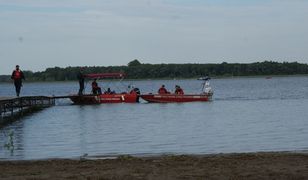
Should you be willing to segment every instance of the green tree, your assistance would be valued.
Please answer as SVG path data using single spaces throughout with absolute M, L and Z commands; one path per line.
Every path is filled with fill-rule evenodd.
M 136 59 L 128 63 L 129 68 L 130 67 L 134 66 L 138 66 L 142 64 L 139 62 L 140 61 Z

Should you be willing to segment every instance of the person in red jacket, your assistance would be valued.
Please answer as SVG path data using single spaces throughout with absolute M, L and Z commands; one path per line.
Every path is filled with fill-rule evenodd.
M 25 80 L 25 77 L 23 73 L 19 68 L 19 65 L 16 65 L 16 69 L 13 72 L 11 76 L 11 79 L 15 80 L 14 81 L 15 89 L 17 97 L 19 97 L 21 88 L 22 86 L 22 80 Z
M 163 85 L 159 88 L 158 93 L 159 94 L 170 94 L 165 87 L 165 85 Z
M 184 93 L 183 89 L 178 85 L 176 85 L 175 88 L 175 94 L 183 95 Z

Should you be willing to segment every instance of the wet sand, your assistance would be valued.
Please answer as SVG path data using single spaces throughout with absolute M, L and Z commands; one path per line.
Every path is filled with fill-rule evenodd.
M 0 161 L 0 179 L 92 179 L 125 179 L 129 180 L 134 179 L 166 179 L 170 180 L 177 179 L 241 179 L 308 179 L 308 154 L 304 153 L 276 153 L 271 153 L 226 154 L 210 155 L 197 156 L 193 155 L 164 156 L 150 157 L 142 157 L 120 156 L 114 159 L 92 160 L 81 159 L 77 160 L 56 159 L 52 160 L 26 161 Z

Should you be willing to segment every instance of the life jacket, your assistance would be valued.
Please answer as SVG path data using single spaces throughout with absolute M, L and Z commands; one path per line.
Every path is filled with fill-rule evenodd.
M 159 95 L 160 94 L 167 94 L 168 93 L 166 89 L 162 87 L 158 90 Z
M 183 89 L 179 88 L 177 90 L 176 88 L 175 94 L 178 94 L 183 95 L 184 93 Z
M 16 80 L 17 79 L 21 79 L 22 74 L 21 73 L 19 70 L 15 70 L 14 73 L 14 77 L 12 77 Z

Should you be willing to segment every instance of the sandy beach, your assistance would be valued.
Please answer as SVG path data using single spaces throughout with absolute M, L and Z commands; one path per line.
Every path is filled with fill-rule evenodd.
M 79 179 L 171 179 L 169 180 L 178 179 L 308 179 L 308 154 L 302 153 L 290 153 L 284 152 L 278 153 L 258 153 L 236 154 L 200 155 L 188 155 L 144 157 L 120 156 L 114 159 L 92 160 L 82 159 L 76 160 L 58 159 L 31 161 L 0 161 L 0 179 Z

